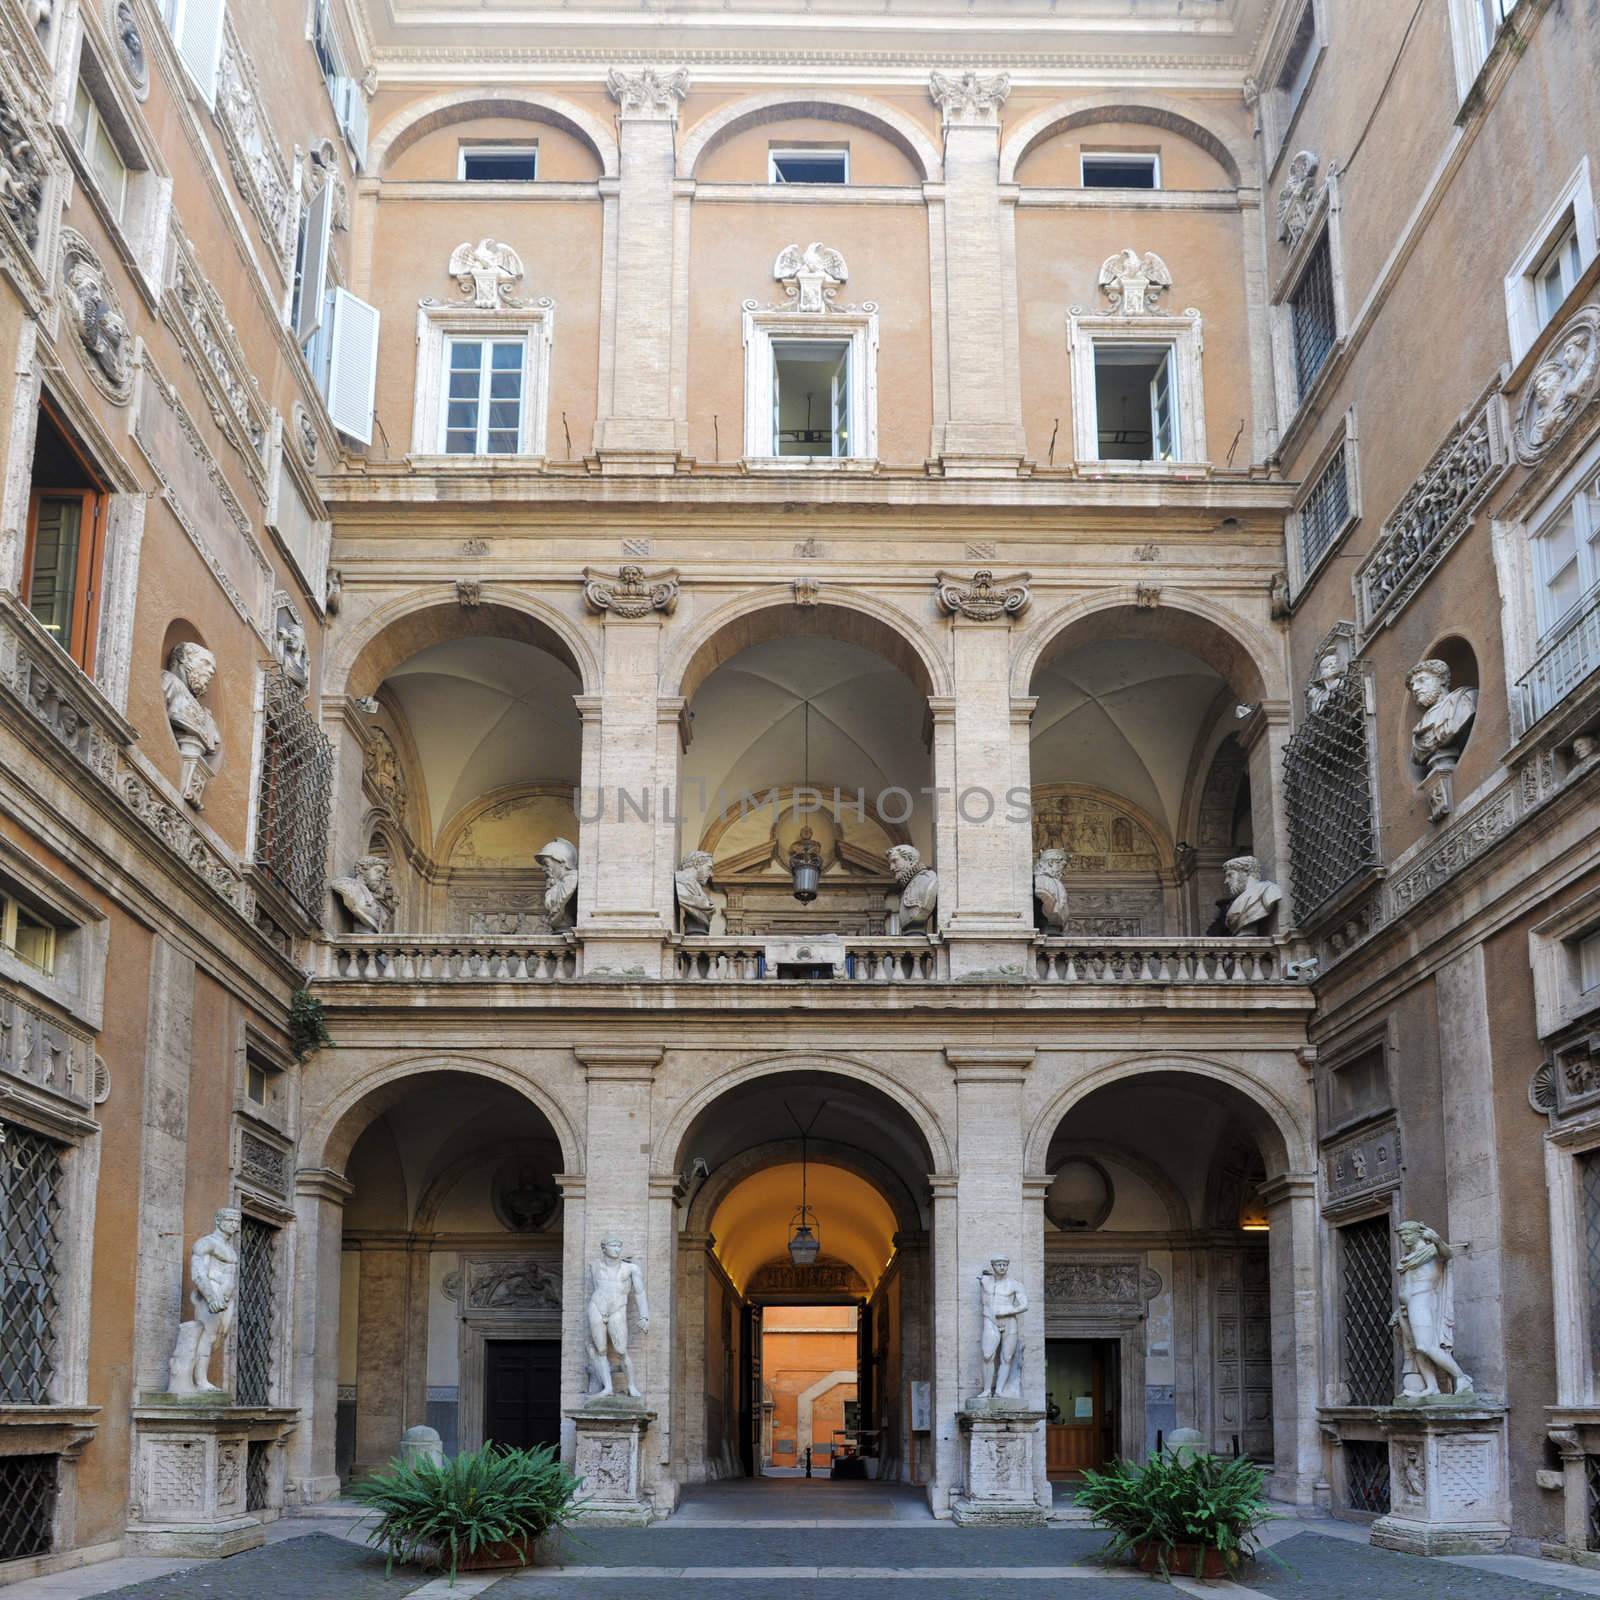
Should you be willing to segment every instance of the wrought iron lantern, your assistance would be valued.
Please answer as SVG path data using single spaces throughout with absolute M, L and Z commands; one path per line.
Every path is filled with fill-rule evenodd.
M 789 851 L 789 867 L 792 877 L 794 898 L 803 904 L 813 902 L 817 897 L 822 864 L 821 847 L 807 823 Z M 804 707 L 804 790 L 809 794 L 809 736 L 810 704 L 808 699 Z
M 808 1124 L 802 1127 L 795 1117 L 796 1125 L 800 1128 L 802 1148 L 802 1185 L 801 1202 L 790 1222 L 787 1248 L 792 1263 L 797 1267 L 807 1267 L 816 1263 L 820 1252 L 820 1225 L 815 1213 L 808 1205 L 808 1175 L 807 1142 L 809 1133 L 825 1106 L 825 1101 Z

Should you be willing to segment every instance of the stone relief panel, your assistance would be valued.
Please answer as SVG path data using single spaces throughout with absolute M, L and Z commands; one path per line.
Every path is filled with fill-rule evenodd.
M 281 145 L 267 117 L 253 65 L 243 47 L 232 22 L 226 15 L 215 111 L 231 172 L 280 271 L 286 276 L 293 268 L 296 239 L 291 173 Z
M 281 1201 L 287 1197 L 290 1177 L 290 1155 L 284 1148 L 248 1129 L 239 1129 L 234 1167 L 236 1176 L 240 1182 Z
M 19 997 L 0 992 L 0 1073 L 69 1101 L 85 1111 L 91 1106 L 94 1089 L 94 1053 L 92 1037 L 58 1023 Z
M 562 1307 L 560 1273 L 532 1256 L 519 1256 L 468 1260 L 463 1270 L 463 1307 L 467 1311 L 547 1312 L 559 1315 Z
M 118 404 L 126 404 L 132 395 L 134 368 L 134 338 L 119 299 L 104 266 L 86 239 L 69 227 L 62 232 L 60 276 L 63 299 L 89 378 L 107 398 Z
M 1535 465 L 1545 456 L 1600 390 L 1600 307 L 1585 307 L 1562 329 L 1528 382 L 1515 425 L 1516 456 L 1526 465 Z
M 46 106 L 20 76 L 9 59 L 0 60 L 0 235 L 6 248 L 0 250 L 0 256 L 14 258 L 26 281 L 27 297 L 36 304 L 45 279 L 39 260 L 45 255 L 47 198 L 56 164 L 46 126 Z
M 1044 1297 L 1048 1316 L 1131 1315 L 1142 1312 L 1145 1304 L 1143 1263 L 1139 1257 L 1056 1260 L 1046 1262 L 1044 1273 Z M 1159 1292 L 1159 1277 L 1155 1286 Z
M 1381 1125 L 1352 1135 L 1328 1146 L 1323 1153 L 1325 1206 L 1341 1205 L 1395 1185 L 1400 1179 L 1401 1157 L 1400 1135 L 1396 1124 L 1391 1120 Z
M 1303 149 L 1293 157 L 1276 200 L 1277 239 L 1291 250 L 1297 246 L 1307 230 L 1320 202 L 1323 186 L 1317 184 L 1320 163 L 1317 154 Z

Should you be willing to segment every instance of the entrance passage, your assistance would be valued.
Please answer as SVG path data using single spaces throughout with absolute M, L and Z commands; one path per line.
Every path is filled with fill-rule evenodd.
M 485 1347 L 484 1440 L 508 1447 L 522 1449 L 560 1442 L 560 1341 L 556 1339 L 516 1340 L 489 1339 Z
M 859 1358 L 860 1307 L 852 1305 L 773 1305 L 763 1308 L 761 1319 L 762 1420 L 760 1474 L 767 1476 L 803 1476 L 809 1459 L 813 1476 L 866 1477 L 866 1456 L 877 1457 L 861 1421 Z
M 1086 1469 L 1098 1469 L 1117 1454 L 1119 1344 L 1117 1340 L 1060 1339 L 1046 1341 L 1047 1471 L 1052 1482 L 1075 1479 Z

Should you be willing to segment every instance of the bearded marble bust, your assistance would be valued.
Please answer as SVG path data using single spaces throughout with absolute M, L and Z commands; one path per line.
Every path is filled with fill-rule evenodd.
M 212 714 L 201 702 L 215 676 L 217 665 L 215 656 L 206 646 L 186 641 L 174 647 L 162 676 L 162 685 L 170 725 L 181 750 L 187 755 L 214 755 L 221 746 L 220 732 Z
M 1451 675 L 1448 665 L 1438 658 L 1420 661 L 1407 675 L 1406 686 L 1425 714 L 1412 730 L 1412 758 L 1430 772 L 1449 769 L 1454 766 L 1468 738 L 1476 713 L 1477 691 L 1469 687 L 1450 688 Z
M 676 903 L 681 913 L 683 932 L 708 933 L 717 905 L 708 888 L 715 860 L 708 851 L 694 850 L 685 855 L 679 868 L 674 875 Z
M 333 879 L 329 887 L 344 906 L 358 927 L 374 933 L 386 933 L 394 916 L 397 894 L 390 877 L 390 865 L 387 857 L 376 853 L 358 858 L 350 875 Z
M 1033 894 L 1044 929 L 1062 933 L 1066 928 L 1068 911 L 1065 879 L 1068 868 L 1068 851 L 1053 848 L 1041 851 L 1036 858 L 1033 880 Z
M 1253 856 L 1241 856 L 1229 860 L 1224 866 L 1224 882 L 1228 895 L 1232 897 L 1225 914 L 1225 921 L 1228 933 L 1235 936 L 1265 932 L 1282 899 L 1280 885 L 1262 877 L 1259 861 Z
M 930 932 L 937 906 L 938 884 L 936 871 L 923 865 L 919 851 L 911 845 L 897 845 L 888 852 L 888 860 L 896 882 L 900 888 L 899 933 Z

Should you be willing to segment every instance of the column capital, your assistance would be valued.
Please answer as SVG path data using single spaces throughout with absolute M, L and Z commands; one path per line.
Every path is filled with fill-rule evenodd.
M 679 106 L 689 91 L 690 75 L 687 68 L 646 67 L 631 71 L 612 68 L 607 72 L 606 88 L 619 107 L 618 120 L 625 123 L 631 121 L 677 121 Z
M 1013 725 L 1028 726 L 1039 704 L 1039 696 L 1029 696 L 1015 696 L 1011 697 L 1010 718 Z
M 1315 1200 L 1316 1196 L 1318 1176 L 1315 1172 L 1307 1173 L 1285 1173 L 1268 1179 L 1258 1187 L 1259 1198 L 1269 1207 L 1295 1199 Z
M 934 1201 L 945 1200 L 954 1201 L 957 1197 L 960 1177 L 955 1173 L 934 1173 L 928 1175 L 930 1194 Z
M 1010 94 L 1010 73 L 983 75 L 969 69 L 956 74 L 947 74 L 938 70 L 930 71 L 929 93 L 941 109 L 944 128 L 998 128 L 1000 108 Z
M 294 1194 L 315 1197 L 342 1206 L 354 1192 L 354 1185 L 342 1174 L 327 1168 L 302 1168 L 296 1170 L 294 1182 Z
M 573 1053 L 591 1083 L 596 1080 L 651 1082 L 664 1057 L 663 1047 L 640 1044 L 612 1046 L 573 1046 Z
M 637 564 L 623 564 L 614 578 L 587 566 L 582 575 L 584 601 L 590 611 L 601 615 L 605 622 L 656 620 L 675 611 L 681 592 L 681 581 L 676 568 L 648 574 Z
M 648 1175 L 648 1192 L 651 1199 L 667 1199 L 675 1203 L 683 1197 L 685 1190 L 680 1174 L 674 1173 L 658 1174 Z
M 956 1072 L 958 1083 L 987 1082 L 1021 1082 L 1024 1073 L 1032 1066 L 1036 1052 L 1032 1047 L 975 1049 L 963 1047 L 945 1046 L 946 1063 Z
M 582 1200 L 585 1196 L 587 1179 L 585 1174 L 556 1173 L 552 1176 L 561 1194 L 563 1201 Z

